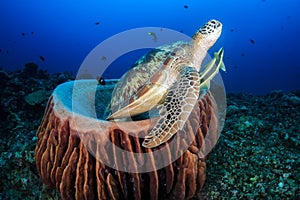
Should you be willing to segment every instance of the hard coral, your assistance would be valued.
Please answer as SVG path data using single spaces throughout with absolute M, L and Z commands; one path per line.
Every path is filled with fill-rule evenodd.
M 77 105 L 72 96 L 73 88 L 72 81 L 59 86 L 50 97 L 43 120 L 37 132 L 38 139 L 35 151 L 36 163 L 39 174 L 45 185 L 49 187 L 54 187 L 58 189 L 63 199 L 163 199 L 183 199 L 193 197 L 203 186 L 205 179 L 205 157 L 201 158 L 200 148 L 209 148 L 209 144 L 205 144 L 204 140 L 208 133 L 209 128 L 217 128 L 216 105 L 213 98 L 209 93 L 199 100 L 188 120 L 185 127 L 185 134 L 179 132 L 174 138 L 161 147 L 151 149 L 142 147 L 140 136 L 145 136 L 153 125 L 150 119 L 138 121 L 124 122 L 125 126 L 121 128 L 114 122 L 108 122 L 94 118 L 89 112 L 94 102 L 84 101 L 92 96 L 89 91 L 91 81 L 80 81 L 85 85 L 80 92 L 83 101 Z M 156 167 L 158 161 L 167 163 L 165 167 L 141 173 L 127 172 L 116 169 L 124 165 L 128 169 L 137 169 L 140 161 L 133 155 L 144 153 L 150 155 L 148 160 L 144 160 L 144 166 Z M 115 169 L 104 164 L 101 159 L 97 159 L 100 155 L 107 158 L 109 163 L 115 165 Z M 165 155 L 154 154 L 164 146 L 167 150 Z M 81 113 L 77 113 L 72 109 L 74 104 L 83 109 Z M 129 153 L 127 156 L 116 153 L 119 148 Z M 179 154 L 178 159 L 172 162 L 172 154 Z M 180 151 L 182 144 L 187 147 L 184 152 Z M 216 141 L 217 137 L 212 137 L 212 144 Z M 93 128 L 96 123 L 100 129 Z M 154 157 L 159 155 L 160 159 Z M 134 126 L 139 128 L 129 128 Z M 109 146 L 110 141 L 113 145 Z
M 25 100 L 28 104 L 33 106 L 39 104 L 40 104 L 48 99 L 50 95 L 50 92 L 48 91 L 42 90 L 38 90 L 34 92 L 29 94 L 26 97 L 25 95 Z
M 28 62 L 30 63 L 26 63 L 24 68 L 23 73 L 24 75 L 29 77 L 31 76 L 35 76 L 38 70 L 38 65 L 32 62 Z

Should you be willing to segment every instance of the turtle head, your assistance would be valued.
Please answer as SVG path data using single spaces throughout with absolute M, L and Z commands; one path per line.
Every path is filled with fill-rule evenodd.
M 218 38 L 220 37 L 222 29 L 222 23 L 214 19 L 209 21 L 205 24 L 194 34 L 193 39 L 193 40 L 198 47 L 205 48 L 205 50 L 207 50 L 214 45 Z

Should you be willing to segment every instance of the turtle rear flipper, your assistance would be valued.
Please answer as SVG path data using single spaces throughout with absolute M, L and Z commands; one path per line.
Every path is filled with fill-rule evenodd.
M 183 128 L 183 127 L 194 107 L 197 101 L 199 96 L 200 86 L 200 79 L 198 71 L 197 72 L 195 68 L 183 66 L 181 67 L 179 80 L 172 85 L 168 91 L 167 95 L 163 104 L 158 107 L 159 111 L 159 118 L 157 123 L 151 131 L 145 138 L 142 145 L 148 148 L 152 148 L 157 146 L 167 141 L 176 133 Z

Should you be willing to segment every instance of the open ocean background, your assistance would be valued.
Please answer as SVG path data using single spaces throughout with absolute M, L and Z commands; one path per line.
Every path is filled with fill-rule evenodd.
M 104 1 L 98 0 L 0 0 L 0 171 L 0 200 L 29 200 L 44 199 L 59 200 L 70 194 L 70 199 L 75 199 L 75 195 L 83 191 L 84 195 L 100 195 L 108 190 L 109 175 L 105 184 L 99 182 L 95 185 L 96 178 L 109 173 L 113 179 L 119 180 L 117 172 L 113 169 L 97 171 L 95 158 L 83 159 L 75 167 L 75 159 L 68 159 L 69 155 L 76 157 L 75 150 L 82 148 L 72 123 L 67 122 L 74 117 L 66 117 L 62 120 L 55 119 L 56 115 L 61 118 L 70 111 L 56 113 L 54 108 L 61 108 L 59 95 L 53 93 L 58 85 L 74 80 L 78 73 L 83 76 L 92 73 L 94 79 L 102 70 L 93 73 L 82 68 L 83 65 L 93 69 L 94 65 L 103 70 L 104 63 L 111 63 L 102 76 L 104 80 L 120 78 L 149 49 L 140 49 L 126 53 L 113 61 L 112 55 L 125 47 L 148 40 L 153 43 L 174 39 L 172 34 L 162 35 L 170 30 L 174 30 L 178 34 L 185 34 L 191 37 L 195 31 L 210 19 L 217 19 L 223 23 L 223 32 L 216 44 L 209 51 L 209 56 L 224 46 L 224 61 L 227 71 L 220 71 L 224 84 L 226 95 L 226 106 L 217 101 L 219 118 L 221 132 L 217 143 L 206 162 L 206 180 L 202 189 L 197 184 L 197 191 L 191 200 L 210 199 L 300 199 L 300 50 L 300 0 L 126 0 Z M 90 113 L 89 108 L 96 108 L 98 120 L 105 119 L 100 111 L 111 111 L 107 107 L 113 86 L 111 82 L 98 79 L 96 105 L 92 100 L 92 95 L 77 95 L 92 104 L 77 107 L 88 108 L 83 112 Z M 159 170 L 160 178 L 159 199 L 167 199 L 175 194 L 178 199 L 186 194 L 187 188 L 193 190 L 192 186 L 179 177 L 186 177 L 192 182 L 192 170 L 183 169 L 191 175 L 182 175 L 177 168 L 174 172 L 174 183 L 169 194 L 166 188 L 164 170 Z M 122 180 L 127 180 L 126 184 L 115 181 L 117 189 L 111 191 L 116 195 L 130 199 L 135 195 L 135 185 L 142 185 L 143 199 L 149 199 L 153 184 L 141 184 L 129 174 L 122 174 Z M 103 52 L 91 53 L 100 44 L 122 32 L 143 27 L 144 39 L 140 40 L 134 35 L 106 48 Z M 225 100 L 223 89 L 216 87 L 214 100 Z M 61 132 L 60 138 L 74 137 L 79 142 L 63 142 L 56 136 Z M 144 27 L 157 27 L 158 42 L 152 34 Z M 71 99 L 70 90 L 64 90 L 62 103 Z M 201 115 L 213 116 L 211 112 L 204 113 L 209 107 L 207 103 L 202 105 Z M 50 168 L 54 159 L 57 166 L 61 165 L 55 173 Z M 51 153 L 42 153 L 41 140 Z M 97 56 L 90 67 L 91 62 L 86 62 L 91 54 Z M 47 170 L 40 164 L 41 154 Z M 91 174 L 85 177 L 83 186 L 81 174 Z M 140 176 L 150 181 L 148 173 Z M 60 151 L 64 151 L 64 157 L 54 153 Z M 169 166 L 179 167 L 177 160 Z M 51 171 L 51 182 L 48 178 L 47 169 Z M 93 128 L 89 126 L 87 133 L 93 133 Z M 73 144 L 74 150 L 71 155 L 69 147 Z M 205 127 L 207 120 L 203 120 L 201 127 Z M 52 134 L 44 134 L 44 127 Z M 62 165 L 59 160 L 71 162 Z M 85 155 L 78 151 L 78 157 Z M 210 122 L 209 128 L 216 127 Z M 225 113 L 226 108 L 226 119 L 221 118 Z M 64 170 L 64 178 L 59 177 Z M 58 126 L 59 122 L 67 128 Z M 58 183 L 63 179 L 66 184 Z M 204 178 L 197 175 L 197 180 Z M 90 87 L 82 87 L 88 91 Z M 54 105 L 54 98 L 58 103 Z
M 214 18 L 220 20 L 223 24 L 223 32 L 219 40 L 209 52 L 211 54 L 223 46 L 225 50 L 225 57 L 224 61 L 228 71 L 222 75 L 227 92 L 245 92 L 255 94 L 263 94 L 275 90 L 281 90 L 288 91 L 300 88 L 300 79 L 299 49 L 300 43 L 300 16 L 299 12 L 300 0 L 245 0 L 241 1 L 231 0 L 212 0 L 202 1 L 190 0 L 172 1 L 168 0 L 124 1 L 105 1 L 45 0 L 41 1 L 33 0 L 0 0 L 0 66 L 6 70 L 23 69 L 25 63 L 32 62 L 37 63 L 40 69 L 45 69 L 52 73 L 58 72 L 69 71 L 76 73 L 84 59 L 93 48 L 106 39 L 118 33 L 131 29 L 143 27 L 160 27 L 167 28 L 182 32 L 190 36 L 208 20 Z M 105 74 L 104 78 L 118 78 L 129 69 L 136 60 L 146 52 L 141 50 L 123 56 L 110 65 L 110 72 Z

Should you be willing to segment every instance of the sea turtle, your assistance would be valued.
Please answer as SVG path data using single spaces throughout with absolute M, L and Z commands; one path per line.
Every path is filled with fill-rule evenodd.
M 190 42 L 184 42 L 180 41 L 172 44 L 159 47 L 155 49 L 137 61 L 133 68 L 121 77 L 114 90 L 111 101 L 111 106 L 112 114 L 106 119 L 109 120 L 126 118 L 143 113 L 157 107 L 159 118 L 155 126 L 145 138 L 142 145 L 148 148 L 155 147 L 167 141 L 177 132 L 182 129 L 200 95 L 200 87 L 204 88 L 208 86 L 210 81 L 220 69 L 226 70 L 223 61 L 223 48 L 215 53 L 215 57 L 205 66 L 202 73 L 199 72 L 202 62 L 208 51 L 214 44 L 220 36 L 222 29 L 222 24 L 216 20 L 210 20 L 195 33 Z M 201 93 L 206 91 L 202 89 Z

